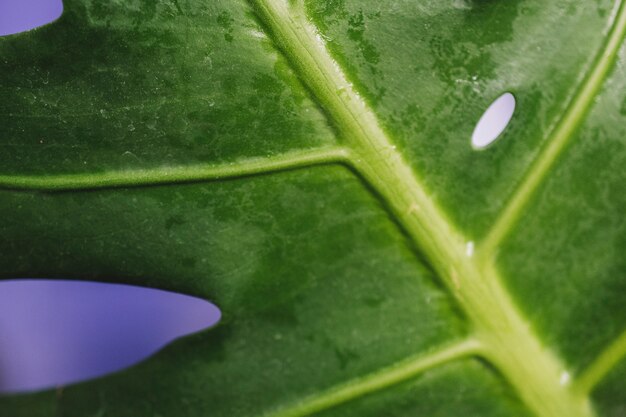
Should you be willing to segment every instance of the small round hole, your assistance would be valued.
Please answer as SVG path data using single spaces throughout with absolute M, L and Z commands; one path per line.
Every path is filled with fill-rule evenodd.
M 490 145 L 498 138 L 508 125 L 514 113 L 516 105 L 515 97 L 511 93 L 507 92 L 498 97 L 487 109 L 483 114 L 477 124 L 472 135 L 471 142 L 474 149 L 482 149 Z

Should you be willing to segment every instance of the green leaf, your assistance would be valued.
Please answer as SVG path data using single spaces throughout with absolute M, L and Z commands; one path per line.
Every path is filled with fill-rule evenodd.
M 354 0 L 118 1 L 67 1 L 62 19 L 41 29 L 0 39 L 0 234 L 0 260 L 2 277 L 57 277 L 129 283 L 178 291 L 211 299 L 222 309 L 224 320 L 217 328 L 175 343 L 141 365 L 120 373 L 57 391 L 1 398 L 0 415 L 13 416 L 391 416 L 519 416 L 560 417 L 623 416 L 626 405 L 626 257 L 626 141 L 626 5 L 621 1 L 358 1 Z M 510 125 L 495 144 L 479 152 L 470 146 L 471 130 L 490 103 L 506 91 L 514 94 L 518 105 Z

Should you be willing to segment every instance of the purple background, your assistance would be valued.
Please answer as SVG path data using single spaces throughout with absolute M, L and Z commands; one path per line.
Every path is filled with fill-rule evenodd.
M 217 323 L 220 318 L 220 310 L 209 302 L 188 296 L 143 288 L 118 285 L 72 281 L 14 280 L 0 282 L 0 392 L 16 392 L 43 389 L 88 379 L 127 367 L 144 358 L 178 337 L 204 329 Z M 13 34 L 49 23 L 60 17 L 63 9 L 62 0 L 0 0 L 0 36 Z
M 51 388 L 92 378 L 125 368 L 147 357 L 176 338 L 205 329 L 220 320 L 220 310 L 209 302 L 193 297 L 151 289 L 121 285 L 74 281 L 36 280 L 0 280 L 0 393 L 13 393 Z M 52 22 L 62 14 L 62 0 L 0 0 L 0 36 L 18 33 Z
M 63 8 L 62 0 L 0 0 L 0 36 L 12 34 L 27 30 L 52 22 L 61 16 Z
M 217 323 L 220 318 L 220 309 L 205 300 L 171 292 L 133 286 L 82 281 L 40 280 L 25 280 L 0 280 L 0 392 L 17 392 L 44 389 L 88 379 L 128 367 L 147 357 L 175 339 L 204 329 Z

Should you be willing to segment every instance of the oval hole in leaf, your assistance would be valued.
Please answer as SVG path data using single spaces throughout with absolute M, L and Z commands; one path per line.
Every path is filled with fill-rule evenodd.
M 471 141 L 472 145 L 475 149 L 483 149 L 495 141 L 505 129 L 509 123 L 514 113 L 516 105 L 515 97 L 511 93 L 507 92 L 498 97 L 488 108 L 483 114 L 477 124 L 472 135 Z
M 4 36 L 30 30 L 35 28 L 52 22 L 60 17 L 63 11 L 63 5 L 62 0 L 0 0 L 0 36 Z
M 206 329 L 219 321 L 221 314 L 217 307 L 205 300 L 172 292 L 126 285 L 79 281 L 47 280 L 0 280 L 0 392 L 7 393 L 25 392 L 55 387 L 90 379 L 126 368 L 146 358 L 177 338 Z

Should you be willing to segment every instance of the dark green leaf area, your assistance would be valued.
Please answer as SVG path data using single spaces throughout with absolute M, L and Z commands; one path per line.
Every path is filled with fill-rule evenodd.
M 311 101 L 281 56 L 276 53 L 247 8 L 238 2 L 193 2 L 176 7 L 177 2 L 86 2 L 76 0 L 65 2 L 65 12 L 59 21 L 30 33 L 0 39 L 0 137 L 3 151 L 0 155 L 0 174 L 95 172 L 116 169 L 224 161 L 246 156 L 264 156 L 331 143 L 334 139 L 323 116 Z
M 624 361 L 618 366 L 612 370 L 605 380 L 600 383 L 593 393 L 593 399 L 597 409 L 603 417 L 622 417 L 626 416 L 626 406 L 624 402 L 624 381 L 626 381 L 626 361 Z
M 622 106 L 626 89 L 626 48 L 622 48 L 617 64 L 594 103 L 586 122 L 579 130 L 570 149 L 558 164 L 545 184 L 540 189 L 535 201 L 511 236 L 510 240 L 501 251 L 501 263 L 507 272 L 505 276 L 514 294 L 538 329 L 542 330 L 542 337 L 559 350 L 574 368 L 579 368 L 589 363 L 621 333 L 626 322 L 626 305 L 623 299 L 626 289 L 624 274 L 626 270 L 626 192 L 626 112 Z
M 467 360 L 453 363 L 428 371 L 414 379 L 352 401 L 314 416 L 325 417 L 411 417 L 417 416 L 440 417 L 455 415 L 470 417 L 525 417 L 530 415 L 500 378 L 478 361 Z M 205 340 L 200 336 L 195 336 L 167 349 L 160 354 L 160 362 L 141 365 L 131 372 L 125 372 L 119 377 L 112 377 L 96 384 L 90 383 L 83 387 L 73 387 L 65 390 L 60 396 L 52 392 L 12 398 L 3 402 L 3 409 L 12 412 L 11 417 L 24 417 L 36 415 L 53 415 L 61 417 L 76 417 L 103 412 L 115 412 L 122 417 L 131 417 L 135 415 L 154 415 L 156 405 L 172 414 L 160 412 L 155 415 L 195 415 L 195 407 L 208 407 L 205 401 L 183 390 L 189 386 L 188 378 L 195 378 L 194 373 L 180 369 L 174 374 L 175 382 L 184 383 L 179 392 L 172 382 L 159 378 L 146 385 L 141 378 L 154 371 L 170 371 L 167 365 L 188 366 L 193 360 L 185 357 L 189 351 L 204 347 L 216 338 Z M 154 386 L 164 390 L 172 390 L 179 396 L 173 403 L 171 397 L 161 398 L 155 393 Z M 132 389 L 135 398 L 131 400 L 123 390 Z M 212 400 L 217 396 L 207 389 L 206 393 Z M 129 382 L 121 383 L 122 377 L 128 378 Z M 222 333 L 221 327 L 216 333 Z
M 4 191 L 0 200 L 0 211 L 7 213 L 0 222 L 3 276 L 60 276 L 148 285 L 203 296 L 218 304 L 225 315 L 220 327 L 167 350 L 143 365 L 119 375 L 65 390 L 68 416 L 96 414 L 100 403 L 92 396 L 105 398 L 107 413 L 117 416 L 145 415 L 143 406 L 167 416 L 250 416 L 285 405 L 406 359 L 451 343 L 464 336 L 465 325 L 443 291 L 435 285 L 431 271 L 417 261 L 413 250 L 375 198 L 364 189 L 360 181 L 344 168 L 318 168 L 268 176 L 215 183 L 48 194 Z M 189 408 L 179 408 L 188 400 Z
M 417 416 L 440 417 L 456 416 L 473 417 L 526 417 L 531 415 L 498 376 L 480 362 L 473 360 L 462 360 L 426 372 L 415 379 L 376 393 L 316 415 L 320 417 L 413 417 Z
M 309 13 L 324 35 L 327 46 L 376 112 L 378 117 L 439 202 L 461 228 L 476 239 L 485 233 L 543 144 L 549 137 L 554 124 L 560 117 L 602 44 L 606 28 L 610 26 L 613 1 L 607 0 L 582 2 L 575 0 L 547 2 L 543 0 L 489 1 L 472 0 L 415 2 L 341 0 L 333 1 L 307 0 Z M 486 151 L 476 151 L 469 145 L 472 132 L 481 115 L 493 101 L 504 92 L 512 92 L 517 100 L 517 109 L 511 123 L 497 145 Z

